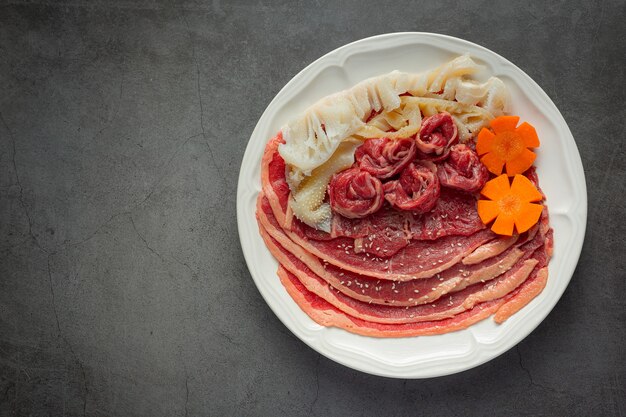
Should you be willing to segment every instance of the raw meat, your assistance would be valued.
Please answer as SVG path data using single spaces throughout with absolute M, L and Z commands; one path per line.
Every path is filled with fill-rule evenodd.
M 471 193 L 479 191 L 485 184 L 489 177 L 489 173 L 486 167 L 481 163 L 478 154 L 468 146 L 464 144 L 457 144 L 450 149 L 450 153 L 447 159 L 438 166 L 437 173 L 441 186 Z
M 368 172 L 380 179 L 387 179 L 392 177 L 399 173 L 414 159 L 416 152 L 416 144 L 414 140 L 410 138 L 405 138 L 396 140 L 392 140 L 388 138 L 381 138 L 379 139 L 369 139 L 365 141 L 363 145 L 356 149 L 355 157 L 360 169 Z
M 333 176 L 328 187 L 331 208 L 337 213 L 347 218 L 353 219 L 366 217 L 380 209 L 384 201 L 383 194 L 383 187 L 381 181 L 368 172 L 362 171 L 358 168 L 352 168 L 339 172 Z
M 398 209 L 411 211 L 417 213 L 425 213 L 431 210 L 437 202 L 440 192 L 440 187 L 436 172 L 436 167 L 432 162 L 424 161 L 420 161 L 409 164 L 404 170 L 398 180 L 390 181 L 384 184 L 385 199 L 393 206 Z

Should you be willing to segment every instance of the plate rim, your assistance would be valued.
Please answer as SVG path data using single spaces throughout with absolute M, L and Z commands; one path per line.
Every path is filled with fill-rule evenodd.
M 239 238 L 247 267 L 259 292 L 267 304 L 278 318 L 295 336 L 321 355 L 350 368 L 370 374 L 393 378 L 413 379 L 437 377 L 466 371 L 494 359 L 513 348 L 537 328 L 547 317 L 556 305 L 569 285 L 582 251 L 587 221 L 587 192 L 586 181 L 580 153 L 570 129 L 558 108 L 547 94 L 532 78 L 516 65 L 497 53 L 470 41 L 447 35 L 428 32 L 393 32 L 368 37 L 345 44 L 323 55 L 306 66 L 290 79 L 271 100 L 263 112 L 249 138 L 240 166 L 237 190 L 237 221 Z M 252 257 L 253 251 L 244 240 L 246 230 L 244 214 L 244 200 L 247 196 L 244 190 L 247 180 L 245 162 L 254 157 L 251 145 L 263 122 L 270 114 L 277 102 L 298 82 L 305 78 L 311 69 L 332 58 L 364 44 L 395 38 L 413 38 L 418 41 L 435 39 L 477 49 L 501 61 L 505 66 L 512 67 L 516 73 L 532 86 L 546 105 L 558 115 L 558 128 L 563 134 L 568 146 L 572 145 L 566 162 L 570 165 L 569 173 L 581 178 L 574 182 L 581 193 L 577 202 L 570 209 L 571 215 L 578 217 L 581 228 L 576 235 L 567 265 L 570 265 L 571 272 L 559 277 L 564 283 L 558 293 L 545 309 L 533 312 L 535 316 L 540 315 L 540 319 L 523 328 L 521 332 L 517 332 L 504 345 L 472 362 L 433 372 L 396 373 L 392 367 L 385 370 L 371 368 L 347 361 L 324 348 L 324 344 L 316 345 L 313 339 L 306 337 L 288 321 L 269 298 L 260 284 L 261 274 L 254 266 Z M 338 329 L 324 328 L 324 330 L 345 331 Z M 485 351 L 486 346 L 478 343 Z M 327 67 L 321 67 L 318 72 Z M 344 56 L 342 62 L 348 57 Z

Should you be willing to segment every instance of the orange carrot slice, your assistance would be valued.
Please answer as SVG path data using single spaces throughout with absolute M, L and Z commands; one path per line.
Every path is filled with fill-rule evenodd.
M 498 234 L 509 236 L 513 234 L 514 229 L 519 233 L 527 232 L 539 219 L 544 206 L 535 203 L 542 200 L 542 195 L 527 177 L 517 174 L 511 184 L 507 175 L 503 174 L 486 183 L 480 193 L 488 200 L 479 200 L 477 204 L 478 214 L 485 225 L 494 220 L 491 230 Z
M 516 127 L 519 120 L 519 116 L 501 116 L 491 121 L 490 126 L 494 131 L 484 128 L 478 133 L 476 148 L 478 154 L 482 156 L 481 161 L 493 174 L 500 175 L 504 167 L 507 175 L 512 176 L 525 172 L 533 163 L 536 157 L 535 153 L 528 149 L 538 147 L 540 143 L 535 128 L 531 125 L 525 122 Z

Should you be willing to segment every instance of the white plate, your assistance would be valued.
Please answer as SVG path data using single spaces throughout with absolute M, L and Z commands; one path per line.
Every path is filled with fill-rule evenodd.
M 279 319 L 299 338 L 318 352 L 335 361 L 361 371 L 382 376 L 402 378 L 427 378 L 455 373 L 477 366 L 498 356 L 514 346 L 535 329 L 553 308 L 567 287 L 579 258 L 586 226 L 587 200 L 585 181 L 581 160 L 574 139 L 562 115 L 544 91 L 525 73 L 509 61 L 485 48 L 461 39 L 431 33 L 394 33 L 367 38 L 338 48 L 314 62 L 299 73 L 276 95 L 261 117 L 251 137 L 243 159 L 238 185 L 237 202 L 238 227 L 244 255 L 251 274 L 261 294 Z M 419 72 L 436 66 L 466 52 L 487 69 L 477 77 L 482 79 L 494 75 L 502 79 L 510 90 L 512 98 L 512 113 L 536 126 L 541 142 L 536 163 L 541 184 L 546 195 L 555 242 L 554 255 L 549 264 L 549 278 L 546 289 L 527 306 L 501 325 L 497 325 L 489 318 L 464 330 L 442 335 L 392 339 L 379 339 L 355 335 L 340 329 L 322 327 L 311 320 L 293 301 L 281 284 L 276 274 L 277 264 L 260 237 L 255 216 L 255 201 L 260 190 L 260 161 L 266 142 L 277 133 L 281 126 L 320 98 L 352 86 L 363 79 L 395 70 Z

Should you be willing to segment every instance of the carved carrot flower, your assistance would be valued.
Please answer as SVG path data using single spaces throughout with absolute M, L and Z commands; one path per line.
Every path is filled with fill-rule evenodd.
M 503 171 L 503 167 L 506 167 L 506 172 L 510 177 L 525 172 L 533 163 L 536 157 L 535 153 L 528 149 L 539 147 L 540 143 L 535 128 L 531 125 L 525 122 L 516 127 L 519 120 L 519 116 L 501 116 L 491 121 L 490 126 L 493 131 L 483 127 L 477 138 L 476 151 L 481 156 L 481 161 L 494 175 L 500 175 Z
M 515 225 L 517 233 L 523 233 L 532 227 L 539 219 L 543 208 L 542 204 L 533 204 L 542 200 L 542 195 L 527 177 L 517 174 L 510 185 L 509 178 L 505 173 L 486 183 L 480 193 L 489 200 L 478 200 L 478 213 L 483 223 L 487 224 L 494 220 L 491 230 L 497 234 L 511 236 Z

